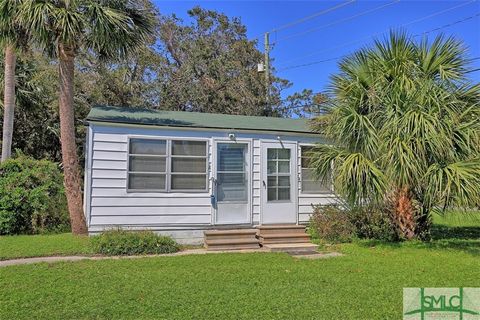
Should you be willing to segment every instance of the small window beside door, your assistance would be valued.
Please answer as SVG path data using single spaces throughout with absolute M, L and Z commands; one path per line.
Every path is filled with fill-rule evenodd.
M 317 194 L 332 193 L 332 185 L 330 176 L 324 181 L 320 181 L 315 179 L 314 174 L 314 169 L 312 168 L 311 161 L 312 157 L 310 153 L 314 147 L 308 146 L 301 146 L 301 192 L 304 193 Z

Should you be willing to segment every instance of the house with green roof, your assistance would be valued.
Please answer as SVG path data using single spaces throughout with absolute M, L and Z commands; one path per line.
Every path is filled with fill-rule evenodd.
M 326 143 L 322 136 L 310 130 L 308 120 L 153 110 L 129 107 L 95 106 L 86 119 L 87 129 L 85 173 L 85 211 L 89 233 L 94 234 L 113 227 L 118 227 L 133 230 L 150 230 L 171 236 L 181 243 L 197 244 L 206 242 L 213 248 L 223 249 L 237 239 L 234 247 L 239 249 L 257 247 L 265 238 L 259 237 L 258 229 L 273 235 L 275 227 L 294 242 L 301 242 L 299 237 L 305 237 L 304 226 L 309 220 L 313 204 L 328 204 L 336 201 L 330 185 L 315 181 L 309 164 L 308 151 L 314 143 Z M 282 242 L 280 237 L 271 236 L 270 242 Z

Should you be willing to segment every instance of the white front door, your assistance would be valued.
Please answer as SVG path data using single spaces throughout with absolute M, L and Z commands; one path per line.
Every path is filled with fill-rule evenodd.
M 216 154 L 215 159 L 215 184 L 216 213 L 215 224 L 243 224 L 251 222 L 250 197 L 250 159 L 249 146 L 248 142 L 222 142 L 218 141 L 215 145 Z
M 261 183 L 262 213 L 261 224 L 267 224 L 297 223 L 297 161 L 296 143 L 268 142 L 263 142 L 261 152 L 261 176 L 262 180 Z

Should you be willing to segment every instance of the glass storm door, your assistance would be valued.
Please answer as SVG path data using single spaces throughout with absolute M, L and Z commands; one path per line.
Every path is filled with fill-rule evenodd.
M 296 179 L 297 174 L 296 153 L 296 145 L 294 144 L 275 142 L 269 142 L 267 143 L 262 143 L 262 180 L 261 184 L 262 196 L 262 224 L 293 223 L 297 223 L 296 192 Z
M 238 224 L 250 222 L 249 198 L 249 168 L 248 143 L 216 143 L 216 206 L 217 210 L 216 215 L 216 224 Z

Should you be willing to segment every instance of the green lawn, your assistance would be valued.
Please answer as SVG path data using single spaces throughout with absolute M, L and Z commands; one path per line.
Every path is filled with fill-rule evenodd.
M 11 236 L 0 236 L 0 260 L 25 257 L 33 257 L 55 255 L 63 255 L 86 254 L 91 253 L 88 237 L 77 237 L 70 234 L 54 234 L 50 235 L 33 235 Z
M 71 318 L 106 319 L 116 318 L 129 319 L 148 318 L 171 319 L 401 319 L 402 299 L 402 287 L 480 287 L 480 225 L 470 221 L 464 227 L 460 225 L 452 227 L 449 218 L 436 218 L 435 240 L 429 243 L 412 242 L 397 244 L 389 244 L 366 241 L 340 245 L 336 249 L 341 250 L 346 256 L 322 260 L 298 260 L 285 254 L 223 254 L 94 261 L 16 266 L 0 268 L 0 319 L 34 318 L 55 319 Z

